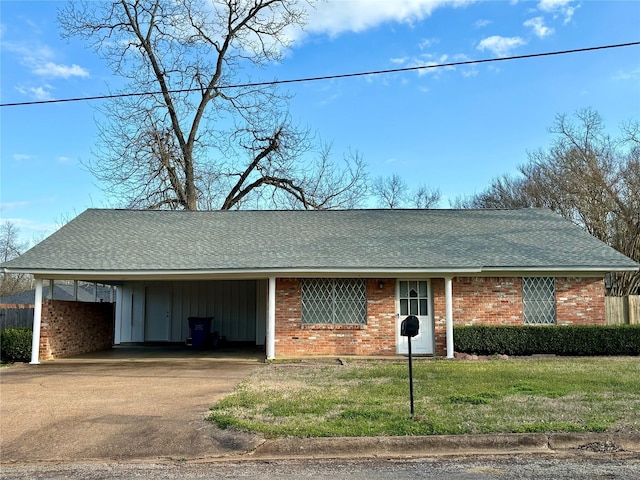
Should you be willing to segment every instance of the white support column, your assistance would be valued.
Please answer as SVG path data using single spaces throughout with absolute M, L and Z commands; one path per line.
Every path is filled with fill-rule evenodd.
M 268 308 L 267 317 L 266 354 L 267 360 L 271 360 L 275 359 L 275 316 L 276 294 L 276 277 L 269 277 L 268 286 Z
M 453 312 L 452 289 L 452 277 L 445 277 L 445 283 L 446 327 L 446 336 L 447 354 L 447 358 L 453 358 L 454 356 L 453 325 Z
M 36 365 L 40 363 L 39 360 L 40 333 L 41 327 L 42 303 L 43 293 L 43 281 L 39 278 L 35 278 L 35 294 L 34 313 L 32 337 L 32 351 L 30 364 Z

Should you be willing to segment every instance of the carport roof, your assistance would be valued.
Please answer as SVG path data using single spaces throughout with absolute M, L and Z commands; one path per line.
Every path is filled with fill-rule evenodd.
M 586 233 L 574 224 L 546 209 L 493 210 L 367 210 L 307 211 L 169 211 L 89 209 L 21 256 L 1 265 L 11 271 L 41 274 L 70 272 L 119 273 L 124 277 L 134 273 L 208 272 L 213 274 L 227 272 L 383 272 L 422 271 L 429 272 L 549 271 L 598 272 L 638 269 L 638 264 Z

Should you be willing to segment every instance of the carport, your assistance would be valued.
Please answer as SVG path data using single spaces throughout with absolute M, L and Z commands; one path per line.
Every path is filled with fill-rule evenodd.
M 115 346 L 151 345 L 184 346 L 190 336 L 189 317 L 211 318 L 209 334 L 217 346 L 227 345 L 248 347 L 250 351 L 262 351 L 263 359 L 267 339 L 268 279 L 257 279 L 229 277 L 222 279 L 210 275 L 203 279 L 194 279 L 187 275 L 146 275 L 142 278 L 131 279 L 132 275 L 106 275 L 102 272 L 83 272 L 83 280 L 90 279 L 99 283 L 114 285 L 116 289 L 115 304 L 49 300 L 42 299 L 42 284 L 52 278 L 69 280 L 69 273 L 49 272 L 46 281 L 36 275 L 32 354 L 31 364 L 37 364 L 42 360 L 57 359 L 106 349 Z M 176 349 L 186 355 L 190 349 Z M 218 348 L 219 352 L 230 351 Z

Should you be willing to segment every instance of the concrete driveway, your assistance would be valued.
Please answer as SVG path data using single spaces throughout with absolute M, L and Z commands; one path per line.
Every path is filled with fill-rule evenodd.
M 49 362 L 38 365 L 18 364 L 0 369 L 0 461 L 24 463 L 44 461 L 120 460 L 160 458 L 187 459 L 211 457 L 250 450 L 262 441 L 258 436 L 233 434 L 219 429 L 204 419 L 210 406 L 227 394 L 244 378 L 261 365 L 260 355 L 222 356 L 181 356 L 172 351 L 157 350 L 152 356 L 120 351 L 107 356 L 93 355 Z

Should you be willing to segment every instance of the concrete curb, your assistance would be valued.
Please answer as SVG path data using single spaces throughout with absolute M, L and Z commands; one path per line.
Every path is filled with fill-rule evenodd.
M 579 449 L 597 452 L 609 451 L 610 452 L 615 451 L 640 452 L 640 434 L 619 434 L 597 433 L 557 433 L 549 435 L 549 447 L 553 450 L 564 450 Z
M 489 435 L 451 435 L 386 437 L 285 438 L 268 440 L 249 453 L 244 458 L 261 459 L 346 458 L 387 457 L 406 457 L 471 454 L 550 453 L 572 450 L 580 450 L 596 452 L 640 452 L 640 435 L 592 434 L 493 434 Z

